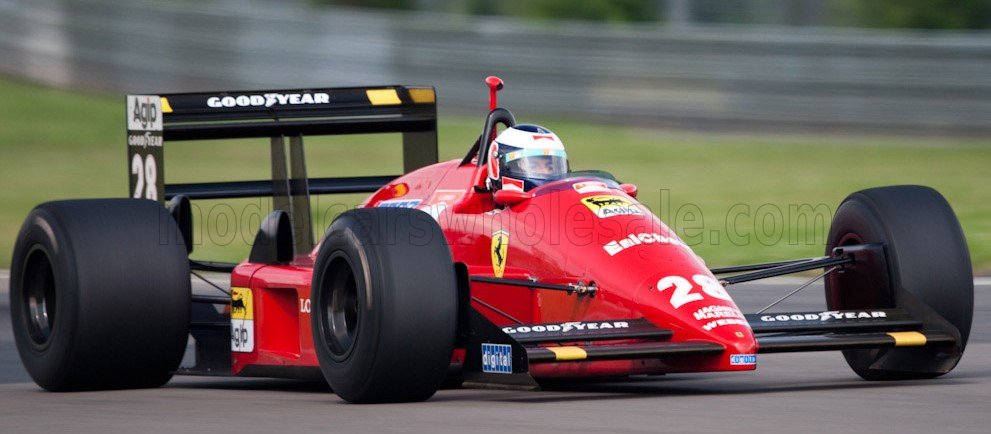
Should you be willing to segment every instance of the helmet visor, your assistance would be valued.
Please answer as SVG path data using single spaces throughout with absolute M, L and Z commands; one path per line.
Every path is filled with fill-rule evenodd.
M 511 152 L 505 155 L 506 167 L 506 175 L 519 179 L 542 180 L 551 180 L 560 178 L 567 174 L 568 170 L 567 158 L 564 150 L 552 150 L 529 149 Z

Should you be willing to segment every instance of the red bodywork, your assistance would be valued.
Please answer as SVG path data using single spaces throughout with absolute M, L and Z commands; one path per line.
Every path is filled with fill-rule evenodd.
M 669 361 L 633 360 L 553 363 L 531 366 L 532 377 L 572 377 L 680 372 L 752 370 L 755 364 L 731 364 L 731 355 L 754 355 L 757 351 L 755 338 L 743 315 L 703 262 L 668 227 L 636 200 L 614 182 L 588 176 L 555 181 L 532 190 L 533 197 L 509 208 L 495 205 L 492 192 L 484 191 L 485 168 L 455 160 L 432 165 L 399 177 L 367 199 L 361 206 L 403 206 L 421 209 L 435 217 L 445 232 L 454 260 L 465 265 L 470 275 L 525 279 L 554 284 L 595 284 L 595 296 L 472 281 L 469 294 L 503 313 L 499 313 L 475 301 L 472 306 L 499 327 L 516 325 L 507 315 L 523 323 L 611 320 L 645 318 L 659 327 L 673 330 L 673 343 L 697 340 L 723 344 L 726 349 L 722 355 L 675 358 Z M 254 340 L 252 352 L 233 352 L 233 370 L 236 375 L 248 366 L 318 366 L 310 325 L 310 286 L 315 250 L 286 266 L 241 263 L 232 274 L 232 286 L 250 288 L 253 296 Z M 464 353 L 461 348 L 452 355 L 452 363 L 460 363 Z

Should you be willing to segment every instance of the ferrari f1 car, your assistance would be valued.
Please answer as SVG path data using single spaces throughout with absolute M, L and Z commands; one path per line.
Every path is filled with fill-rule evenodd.
M 879 187 L 852 193 L 835 210 L 823 257 L 711 269 L 637 198 L 637 188 L 601 171 L 570 171 L 553 158 L 561 155 L 556 136 L 540 127 L 522 126 L 494 100 L 502 81 L 491 77 L 490 109 L 478 139 L 462 159 L 438 162 L 435 89 L 401 86 L 127 96 L 129 198 L 56 201 L 38 205 L 27 217 L 17 238 L 11 269 L 11 314 L 19 355 L 35 383 L 50 391 L 158 387 L 177 374 L 324 379 L 342 399 L 352 402 L 425 401 L 446 381 L 536 389 L 542 380 L 756 369 L 761 353 L 841 350 L 853 371 L 868 381 L 939 377 L 956 367 L 966 347 L 973 311 L 973 273 L 962 229 L 946 200 L 933 189 L 919 186 Z M 173 141 L 270 137 L 271 179 L 175 184 L 164 183 L 164 144 Z M 271 196 L 274 210 L 262 222 L 247 259 L 237 265 L 189 259 L 194 244 L 190 200 Z M 399 132 L 402 137 L 404 175 L 323 178 L 307 177 L 303 136 Z M 816 312 L 742 313 L 725 288 L 737 283 L 819 269 L 825 281 L 825 309 Z M 338 215 L 318 242 L 313 242 L 311 195 L 371 192 L 361 206 Z M 510 159 L 553 169 L 537 186 L 501 173 Z M 192 292 L 191 278 L 203 271 L 230 273 L 230 287 L 218 285 L 215 295 Z M 512 129 L 519 147 L 494 139 Z

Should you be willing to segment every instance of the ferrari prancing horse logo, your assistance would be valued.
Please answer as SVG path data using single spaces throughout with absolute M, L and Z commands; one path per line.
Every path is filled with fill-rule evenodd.
M 499 278 L 503 277 L 505 269 L 509 240 L 509 235 L 507 231 L 500 230 L 492 234 L 491 249 L 491 255 L 494 275 Z

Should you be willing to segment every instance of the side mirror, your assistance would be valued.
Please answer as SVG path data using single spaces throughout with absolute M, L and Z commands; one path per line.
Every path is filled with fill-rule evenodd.
M 633 198 L 637 198 L 638 189 L 636 185 L 632 184 L 624 183 L 625 184 L 620 184 L 620 188 L 628 195 Z
M 495 203 L 502 206 L 513 206 L 523 202 L 532 198 L 532 194 L 517 190 L 510 190 L 502 189 L 495 192 L 494 197 Z

